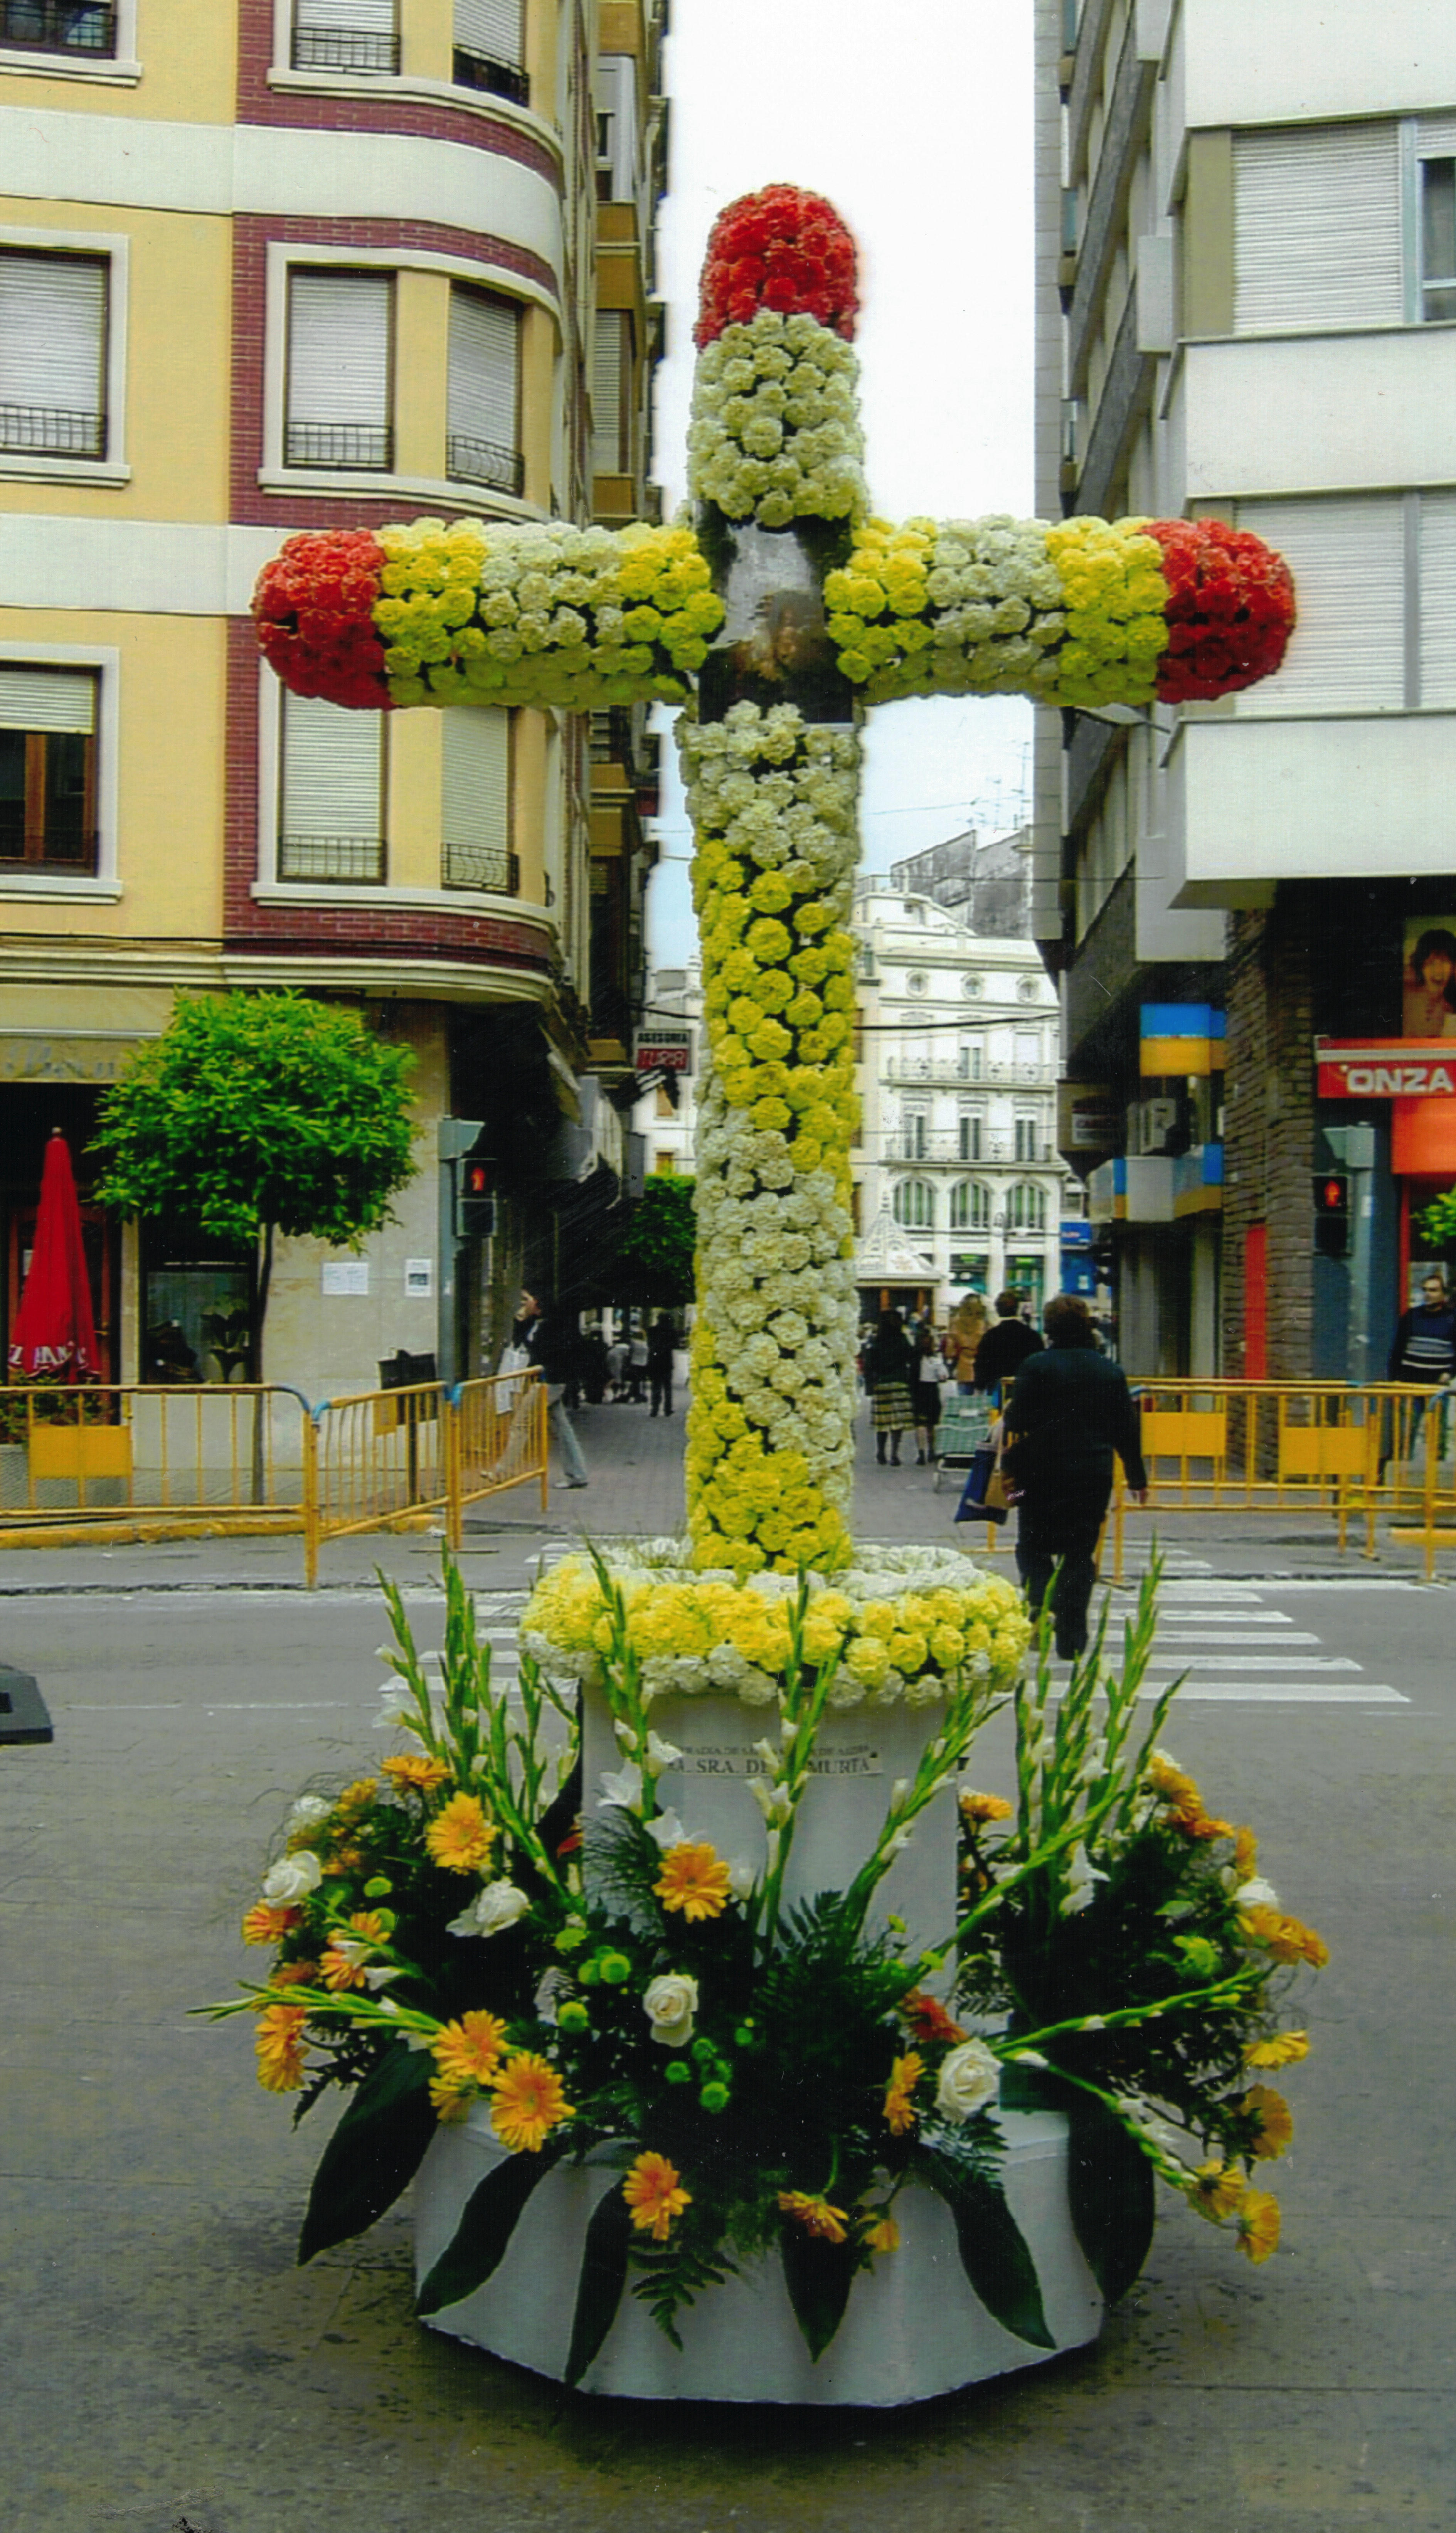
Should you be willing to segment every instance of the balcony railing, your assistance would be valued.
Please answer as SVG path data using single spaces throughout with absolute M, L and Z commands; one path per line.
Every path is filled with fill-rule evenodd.
M 529 76 L 522 68 L 491 58 L 470 48 L 455 45 L 453 52 L 453 84 L 504 98 L 524 107 L 530 103 Z
M 886 1164 L 909 1169 L 919 1164 L 950 1165 L 968 1172 L 987 1165 L 1035 1168 L 1054 1165 L 1058 1157 L 1051 1140 L 1040 1140 L 1033 1150 L 1019 1149 L 1013 1133 L 982 1132 L 978 1149 L 972 1154 L 963 1149 L 955 1129 L 928 1130 L 920 1139 L 901 1136 L 888 1138 L 885 1149 Z
M 519 893 L 519 860 L 516 854 L 494 847 L 445 842 L 441 847 L 441 882 L 444 887 L 515 896 Z
M 105 414 L 0 403 L 0 452 L 20 454 L 71 455 L 93 458 L 105 456 L 107 429 Z
M 295 70 L 321 69 L 342 73 L 397 74 L 401 58 L 398 34 L 345 28 L 313 27 L 293 29 L 291 61 Z
M 353 470 L 389 471 L 392 461 L 392 432 L 388 426 L 354 423 L 288 420 L 285 436 L 285 460 L 289 465 Z
M 0 46 L 91 58 L 111 58 L 116 54 L 116 9 L 105 0 L 0 0 Z
M 882 1060 L 881 1075 L 888 1083 L 910 1085 L 953 1085 L 965 1088 L 1017 1086 L 1054 1088 L 1059 1076 L 1056 1064 L 1022 1061 L 984 1061 L 977 1071 L 958 1060 L 891 1055 Z
M 384 881 L 386 869 L 386 848 L 382 838 L 353 835 L 283 835 L 279 839 L 277 875 L 280 880 L 347 884 L 379 885 Z
M 451 479 L 484 485 L 517 498 L 522 495 L 524 483 L 524 458 L 520 451 L 469 436 L 449 434 L 446 443 L 446 474 Z

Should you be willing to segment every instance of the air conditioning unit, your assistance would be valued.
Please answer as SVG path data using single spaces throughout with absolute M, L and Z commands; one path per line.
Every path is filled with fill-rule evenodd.
M 1184 1099 L 1176 1095 L 1162 1095 L 1139 1102 L 1135 1111 L 1136 1139 L 1133 1148 L 1139 1157 L 1167 1155 L 1187 1148 L 1187 1134 Z

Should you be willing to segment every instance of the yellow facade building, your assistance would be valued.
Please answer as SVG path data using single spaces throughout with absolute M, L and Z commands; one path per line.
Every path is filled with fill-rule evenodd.
M 620 521 L 646 511 L 648 383 L 656 345 L 649 252 L 667 136 L 658 88 L 662 0 L 0 0 L 0 1179 L 7 1309 L 14 1318 L 48 1132 L 65 1129 L 86 1195 L 97 1098 L 182 993 L 283 986 L 347 1001 L 415 1057 L 422 1169 L 352 1277 L 323 1276 L 324 1251 L 285 1242 L 275 1266 L 266 1371 L 315 1396 L 374 1384 L 377 1362 L 401 1347 L 476 1368 L 495 1351 L 509 1287 L 525 1272 L 571 1295 L 622 1198 L 641 925 L 652 773 L 641 714 L 350 713 L 286 696 L 260 661 L 247 607 L 258 570 L 297 529 L 371 527 L 418 515 Z M 178 1328 L 209 1379 L 201 1315 L 246 1299 L 246 1269 L 183 1221 L 121 1228 L 87 1210 L 106 1372 L 133 1381 L 156 1369 L 156 1330 Z M 484 1119 L 497 1195 L 495 1238 L 467 1253 L 449 1325 L 436 1159 L 439 1120 Z

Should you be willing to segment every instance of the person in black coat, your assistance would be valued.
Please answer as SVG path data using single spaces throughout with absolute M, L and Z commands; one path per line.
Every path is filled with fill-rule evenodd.
M 576 1369 L 577 1347 L 574 1331 L 556 1316 L 551 1303 L 523 1289 L 520 1313 L 512 1328 L 512 1342 L 540 1372 L 547 1393 L 549 1427 L 565 1471 L 554 1483 L 569 1488 L 582 1488 L 589 1483 L 585 1462 L 564 1400 L 565 1388 Z
M 664 1314 L 658 1315 L 648 1338 L 648 1368 L 651 1401 L 650 1416 L 656 1418 L 661 1410 L 670 1418 L 672 1414 L 672 1378 L 675 1338 L 671 1321 Z
M 1097 1541 L 1111 1495 L 1115 1455 L 1122 1460 L 1132 1499 L 1145 1502 L 1147 1485 L 1136 1408 L 1123 1371 L 1098 1351 L 1089 1313 L 1079 1297 L 1062 1294 L 1049 1301 L 1044 1315 L 1047 1348 L 1022 1360 L 1006 1414 L 1005 1467 L 1019 1498 L 1017 1561 L 1032 1615 L 1039 1614 L 1059 1565 L 1053 1605 L 1056 1654 L 1070 1660 L 1085 1650 Z
M 974 1387 L 981 1392 L 997 1392 L 1007 1380 L 1016 1378 L 1027 1357 L 1041 1351 L 1042 1340 L 1020 1316 L 1021 1293 L 1010 1288 L 996 1297 L 997 1322 L 982 1336 L 974 1359 Z

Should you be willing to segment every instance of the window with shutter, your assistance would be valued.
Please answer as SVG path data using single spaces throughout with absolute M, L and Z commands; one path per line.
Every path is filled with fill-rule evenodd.
M 83 60 L 115 58 L 117 11 L 111 0 L 0 0 L 0 47 L 54 53 Z
M 1420 547 L 1421 564 L 1420 619 L 1421 661 L 1420 699 L 1426 705 L 1456 707 L 1456 492 L 1422 495 Z
M 1288 560 L 1299 595 L 1298 622 L 1278 677 L 1235 698 L 1238 713 L 1399 708 L 1405 700 L 1405 554 L 1402 504 L 1399 496 L 1367 496 L 1317 500 L 1239 503 L 1236 523 L 1267 539 Z
M 321 69 L 344 73 L 397 73 L 400 63 L 395 0 L 294 0 L 291 65 L 298 69 Z
M 519 498 L 524 485 L 524 461 L 519 446 L 519 311 L 511 303 L 457 284 L 451 290 L 449 328 L 446 471 L 449 478 L 481 484 Z
M 1235 332 L 1243 333 L 1402 323 L 1404 306 L 1398 126 L 1385 121 L 1241 133 L 1235 138 Z
M 285 692 L 282 701 L 277 876 L 280 880 L 378 885 L 386 878 L 382 816 L 384 757 L 383 716 L 379 713 L 350 710 Z
M 77 875 L 95 873 L 97 856 L 95 787 L 96 677 L 92 672 L 0 665 L 0 868 L 46 868 Z
M 285 457 L 289 465 L 355 470 L 388 470 L 392 462 L 391 396 L 392 275 L 332 269 L 297 269 L 290 275 Z
M 595 319 L 593 369 L 593 424 L 592 468 L 597 475 L 630 475 L 632 471 L 627 394 L 630 377 L 630 352 L 627 312 L 599 310 Z
M 515 895 L 518 888 L 518 863 L 510 848 L 510 715 L 484 707 L 464 707 L 442 714 L 441 880 L 442 886 Z
M 67 253 L 26 252 L 0 248 L 0 451 L 96 459 L 105 457 L 107 444 L 105 391 L 108 260 Z
M 523 106 L 529 103 L 529 81 L 524 66 L 523 0 L 454 0 L 453 38 L 453 76 L 456 84 L 504 97 Z

